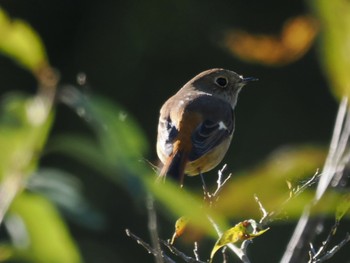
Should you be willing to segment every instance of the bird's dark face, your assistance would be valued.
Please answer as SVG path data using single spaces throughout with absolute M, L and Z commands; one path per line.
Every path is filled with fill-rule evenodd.
M 236 106 L 237 100 L 239 92 L 243 86 L 247 84 L 248 81 L 255 80 L 254 78 L 244 78 L 236 73 L 235 72 L 223 69 L 212 69 L 203 72 L 195 77 L 190 82 L 194 89 L 217 96 L 223 99 L 231 104 L 233 108 Z

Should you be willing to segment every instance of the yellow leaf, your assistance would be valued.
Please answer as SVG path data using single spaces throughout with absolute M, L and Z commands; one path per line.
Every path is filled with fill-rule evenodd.
M 241 222 L 237 224 L 233 227 L 224 232 L 220 238 L 218 239 L 213 248 L 211 254 L 210 258 L 210 262 L 211 262 L 216 252 L 221 248 L 231 243 L 235 243 L 253 239 L 254 238 L 261 235 L 266 232 L 269 228 L 263 229 L 265 230 L 260 230 L 257 222 L 251 219 L 250 220 L 246 220 Z
M 189 218 L 185 216 L 182 216 L 176 221 L 175 226 L 175 231 L 172 237 L 170 244 L 173 244 L 176 238 L 182 235 L 185 229 L 188 224 L 189 220 Z

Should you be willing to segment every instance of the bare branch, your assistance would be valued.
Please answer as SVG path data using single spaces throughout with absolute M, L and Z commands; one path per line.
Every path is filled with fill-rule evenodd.
M 228 262 L 228 258 L 226 253 L 227 247 L 224 247 L 222 250 L 223 263 L 227 263 Z
M 339 221 L 337 219 L 334 224 L 330 230 L 327 237 L 325 241 L 322 242 L 320 248 L 316 251 L 312 243 L 310 243 L 310 252 L 309 250 L 310 259 L 308 263 L 320 263 L 325 261 L 331 258 L 337 252 L 348 242 L 350 241 L 350 236 L 348 232 L 345 237 L 339 244 L 335 246 L 331 249 L 327 251 L 327 249 L 329 246 L 332 238 L 335 234 L 339 225 Z
M 146 249 L 146 251 L 150 254 L 154 254 L 152 255 L 156 254 L 156 252 L 148 243 L 144 241 L 139 237 L 132 233 L 129 229 L 125 229 L 126 235 L 132 238 L 140 245 Z
M 333 178 L 336 170 L 337 165 L 344 153 L 348 140 L 350 133 L 350 115 L 348 111 L 348 101 L 347 97 L 344 97 L 341 102 L 338 112 L 331 142 L 328 155 L 324 166 L 322 179 L 321 178 L 316 191 L 315 200 L 320 200 Z
M 199 261 L 200 259 L 199 260 L 198 247 L 198 243 L 196 242 L 194 242 L 194 246 L 193 253 L 194 253 L 195 259 Z
M 156 258 L 160 256 L 165 263 L 177 263 L 169 257 L 164 253 L 162 252 L 159 254 L 158 255 L 159 252 L 146 242 L 144 241 L 139 237 L 134 234 L 128 229 L 126 229 L 126 234 L 137 242 L 137 244 L 141 245 L 144 249 L 145 248 L 148 253 L 153 255 Z
M 313 258 L 316 259 L 320 257 L 326 250 L 330 243 L 333 236 L 337 229 L 339 225 L 339 221 L 336 221 L 329 232 L 327 237 L 325 241 L 322 242 L 322 246 L 317 250 L 319 251 L 315 251 L 315 249 L 312 249 L 316 252 L 314 253 L 313 254 Z
M 313 259 L 308 263 L 320 263 L 324 262 L 332 257 L 343 247 L 350 241 L 350 234 L 348 233 L 346 233 L 346 235 L 344 239 L 337 245 L 335 246 L 330 250 L 325 253 L 324 254 L 322 257 Z
M 148 193 L 147 200 L 148 222 L 148 229 L 150 234 L 151 240 L 152 245 L 156 252 L 157 253 L 153 254 L 155 257 L 156 263 L 164 263 L 163 258 L 161 255 L 161 248 L 159 242 L 158 232 L 157 227 L 157 220 L 156 213 L 154 207 L 154 201 L 153 197 L 149 194 Z
M 214 202 L 218 201 L 219 195 L 224 186 L 228 181 L 231 177 L 231 174 L 229 174 L 224 180 L 223 178 L 223 174 L 227 167 L 227 166 L 225 163 L 223 166 L 218 172 L 217 187 L 214 193 L 210 193 L 207 188 L 206 185 L 203 174 L 200 174 L 202 182 L 203 191 L 204 197 L 204 201 L 205 201 L 210 205 L 208 206 L 212 206 Z
M 315 174 L 308 180 L 301 185 L 298 186 L 292 189 L 291 192 L 290 196 L 281 204 L 279 208 L 273 211 L 269 212 L 267 212 L 265 208 L 263 206 L 257 195 L 254 195 L 254 200 L 258 203 L 260 212 L 262 213 L 262 217 L 259 222 L 262 226 L 266 226 L 267 225 L 276 219 L 277 216 L 281 214 L 286 206 L 289 202 L 297 197 L 308 188 L 316 183 L 321 175 L 318 170 L 317 170 Z
M 318 169 L 313 176 L 308 180 L 300 186 L 299 186 L 296 188 L 292 189 L 292 194 L 291 199 L 293 196 L 293 198 L 298 196 L 302 193 L 308 188 L 318 182 L 318 181 L 322 174 L 318 172 L 320 171 Z M 288 199 L 286 202 L 287 202 L 290 200 Z
M 161 243 L 169 249 L 169 251 L 186 262 L 189 263 L 206 263 L 205 261 L 197 260 L 199 259 L 188 256 L 184 253 L 180 251 L 168 242 L 163 240 L 160 240 Z
M 269 214 L 263 206 L 259 199 L 257 195 L 255 193 L 254 198 L 257 203 L 259 207 L 260 213 L 261 211 L 262 216 L 259 222 L 261 224 L 263 224 L 268 216 L 269 216 Z
M 344 177 L 344 171 L 347 161 L 349 161 L 349 153 L 345 153 L 347 148 L 350 135 L 350 111 L 348 105 L 348 101 L 346 97 L 344 97 L 339 107 L 329 151 L 316 191 L 314 198 L 309 205 L 305 206 L 302 216 L 301 216 L 280 263 L 291 263 L 302 262 L 306 248 L 314 236 L 316 232 L 315 230 L 318 224 L 322 223 L 324 219 L 320 217 L 310 219 L 310 214 L 313 208 L 319 201 L 329 187 L 338 187 L 340 182 Z M 311 250 L 309 251 L 309 255 L 314 256 L 313 254 L 315 250 L 311 244 Z M 342 246 L 337 245 L 335 250 L 338 251 Z M 325 251 L 325 248 L 321 247 L 321 252 Z M 327 252 L 325 256 L 334 253 Z M 319 261 L 310 261 L 314 263 Z M 315 253 L 319 255 L 318 252 Z
M 227 163 L 226 165 L 225 163 L 221 170 L 218 171 L 217 190 L 216 188 L 215 192 L 211 195 L 214 197 L 218 197 L 219 194 L 223 188 L 223 187 L 228 181 L 231 177 L 232 174 L 230 173 L 223 181 L 223 174 L 227 167 Z

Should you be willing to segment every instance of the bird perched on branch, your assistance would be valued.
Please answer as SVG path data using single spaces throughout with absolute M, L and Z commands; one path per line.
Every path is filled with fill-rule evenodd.
M 229 147 L 235 127 L 234 122 L 234 111 L 241 88 L 249 82 L 258 79 L 251 77 L 245 78 L 232 71 L 216 68 L 200 73 L 188 82 L 174 95 L 165 102 L 160 111 L 160 115 L 158 127 L 157 148 L 157 153 L 159 158 L 164 165 L 160 172 L 159 179 L 163 178 L 167 175 L 179 180 L 182 187 L 185 174 L 192 176 L 204 173 L 214 168 L 221 162 Z

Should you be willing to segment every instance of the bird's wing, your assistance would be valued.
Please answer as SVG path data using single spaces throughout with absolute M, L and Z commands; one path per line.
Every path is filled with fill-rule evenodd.
M 178 134 L 178 130 L 177 128 L 171 119 L 169 115 L 167 116 L 162 116 L 159 121 L 158 130 L 158 143 L 162 148 L 165 155 L 170 156 L 173 150 L 173 143 Z
M 192 103 L 188 109 L 188 114 L 191 114 L 191 111 L 200 112 L 202 116 L 202 121 L 193 131 L 191 137 L 192 144 L 192 148 L 189 156 L 189 160 L 193 161 L 199 158 L 217 146 L 225 140 L 232 136 L 234 129 L 234 117 L 233 110 L 230 104 L 225 102 L 221 100 L 211 97 L 206 99 L 204 98 L 197 99 L 194 103 Z

